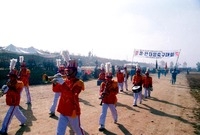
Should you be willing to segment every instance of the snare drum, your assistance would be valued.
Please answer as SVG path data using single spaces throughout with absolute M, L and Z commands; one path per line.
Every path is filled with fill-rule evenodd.
M 133 92 L 136 93 L 140 92 L 142 89 L 142 87 L 140 86 L 133 86 L 132 89 Z

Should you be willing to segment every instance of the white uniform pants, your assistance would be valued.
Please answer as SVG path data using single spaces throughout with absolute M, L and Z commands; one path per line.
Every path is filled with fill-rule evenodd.
M 31 103 L 31 97 L 30 93 L 29 88 L 28 86 L 24 86 L 23 90 L 24 89 L 25 90 L 27 99 L 27 103 Z
M 128 90 L 128 84 L 127 80 L 124 80 L 125 89 Z
M 102 111 L 100 116 L 99 125 L 105 126 L 105 122 L 108 108 L 108 106 L 110 110 L 113 118 L 115 122 L 116 120 L 117 122 L 118 116 L 115 104 L 107 104 L 103 103 L 102 106 Z
M 69 124 L 69 122 L 73 130 L 76 134 L 77 135 L 84 135 L 84 132 L 80 125 L 81 125 L 80 122 L 80 116 L 75 116 L 77 117 L 73 118 L 69 116 L 65 116 L 61 114 L 60 115 L 59 120 L 58 120 L 57 135 L 65 135 L 65 134 L 67 127 Z
M 58 100 L 60 96 L 60 93 L 59 92 L 55 92 L 54 95 L 54 97 L 50 110 L 51 113 L 55 113 L 55 112 L 57 105 Z
M 6 132 L 7 134 L 8 127 L 14 115 L 15 115 L 18 120 L 19 120 L 21 124 L 24 124 L 25 123 L 27 119 L 24 115 L 19 108 L 19 106 L 10 106 L 3 121 L 2 125 L 1 132 Z
M 122 83 L 118 83 L 119 92 L 121 90 L 123 90 L 123 81 Z
M 144 88 L 144 97 L 149 97 L 151 93 L 150 89 L 148 88 Z
M 133 105 L 137 105 L 137 103 L 138 97 L 141 104 L 142 102 L 142 91 L 141 91 L 137 93 L 133 93 L 133 96 L 134 100 Z

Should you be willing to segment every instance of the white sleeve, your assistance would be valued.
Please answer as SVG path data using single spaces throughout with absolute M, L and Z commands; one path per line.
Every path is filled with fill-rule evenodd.
M 62 85 L 64 82 L 63 78 L 56 78 L 56 80 L 55 81 L 60 84 Z
M 2 88 L 3 93 L 7 93 L 8 89 L 9 89 L 7 85 L 3 85 Z

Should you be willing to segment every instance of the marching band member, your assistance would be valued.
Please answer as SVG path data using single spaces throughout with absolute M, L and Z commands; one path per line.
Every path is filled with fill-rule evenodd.
M 105 79 L 105 73 L 104 64 L 102 62 L 100 71 L 99 76 L 97 82 L 97 86 L 100 86 L 103 81 L 104 83 Z
M 116 75 L 118 84 L 119 91 L 122 92 L 123 92 L 124 76 L 124 74 L 122 73 L 120 68 L 119 67 Z
M 126 65 L 124 68 L 124 83 L 126 91 L 128 91 L 128 81 L 129 75 Z
M 30 93 L 29 86 L 30 72 L 31 74 L 30 68 L 29 70 L 26 66 L 26 62 L 25 64 L 24 60 L 21 64 L 20 71 L 18 75 L 18 79 L 22 81 L 24 84 L 23 90 L 24 89 L 26 93 L 27 100 L 26 104 L 31 104 L 31 97 Z
M 81 92 L 81 91 L 85 89 L 84 82 L 76 77 L 77 71 L 77 62 L 74 60 L 69 60 L 68 67 L 67 65 L 66 72 L 66 76 L 67 76 L 66 80 L 63 80 L 63 78 L 57 78 L 53 79 L 53 82 L 55 82 L 53 85 L 53 91 L 56 92 L 60 92 L 61 94 L 57 110 L 60 114 L 58 122 L 57 131 L 57 135 L 65 135 L 66 130 L 69 125 L 70 124 L 74 132 L 78 135 L 84 135 L 84 132 L 81 126 L 80 117 L 81 111 L 79 101 L 79 95 Z M 57 83 L 60 85 L 55 85 L 55 83 Z M 59 76 L 60 76 L 60 74 L 56 74 Z
M 60 92 L 54 92 L 54 98 L 52 104 L 50 108 L 50 114 L 49 112 L 50 117 L 54 117 L 55 116 L 55 112 L 57 105 L 58 100 L 60 96 Z M 58 73 L 62 74 L 60 75 L 65 75 L 65 69 L 64 65 L 60 65 L 59 67 L 58 65 Z M 52 84 L 55 85 L 60 85 L 58 84 Z
M 136 70 L 136 74 L 133 76 L 132 81 L 133 86 L 138 86 L 140 87 L 136 90 L 133 90 L 133 98 L 134 96 L 133 106 L 137 106 L 137 100 L 139 97 L 140 103 L 141 105 L 142 101 L 142 91 L 143 77 L 141 74 L 141 72 L 139 68 Z
M 6 85 L 3 85 L 2 88 L 3 92 L 6 96 L 6 103 L 9 107 L 8 111 L 7 112 L 3 121 L 1 131 L 0 129 L 0 134 L 3 135 L 7 135 L 7 131 L 13 117 L 13 116 L 17 116 L 16 117 L 20 122 L 21 123 L 20 126 L 24 126 L 24 125 L 27 120 L 27 119 L 19 108 L 20 98 L 21 97 L 20 94 L 22 90 L 24 85 L 23 82 L 18 80 L 17 75 L 17 71 L 18 70 L 14 69 L 15 64 L 13 64 L 12 58 L 10 66 L 11 65 L 11 69 L 8 75 L 9 79 Z M 16 63 L 15 61 L 14 63 Z
M 145 98 L 150 97 L 150 96 L 152 89 L 152 78 L 153 77 L 149 76 L 149 72 L 147 70 L 145 73 L 145 77 L 143 79 L 143 84 L 144 92 L 144 96 Z
M 101 97 L 102 105 L 102 109 L 99 121 L 99 131 L 104 131 L 105 129 L 105 122 L 107 113 L 107 109 L 109 108 L 111 112 L 112 116 L 114 120 L 114 123 L 117 123 L 118 115 L 116 108 L 117 99 L 118 89 L 118 85 L 117 81 L 111 79 L 113 78 L 112 73 L 110 73 L 108 68 L 110 67 L 105 66 L 107 67 L 106 69 L 107 71 L 106 78 L 105 82 L 102 82 L 100 86 L 100 93 L 99 93 Z

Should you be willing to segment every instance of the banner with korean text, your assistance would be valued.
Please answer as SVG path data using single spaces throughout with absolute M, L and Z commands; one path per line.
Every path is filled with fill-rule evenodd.
M 150 58 L 157 59 L 164 58 L 168 58 L 179 57 L 180 53 L 180 49 L 179 51 L 175 50 L 170 51 L 158 50 L 146 50 L 138 49 L 134 49 L 134 55 L 132 56 L 137 57 Z

